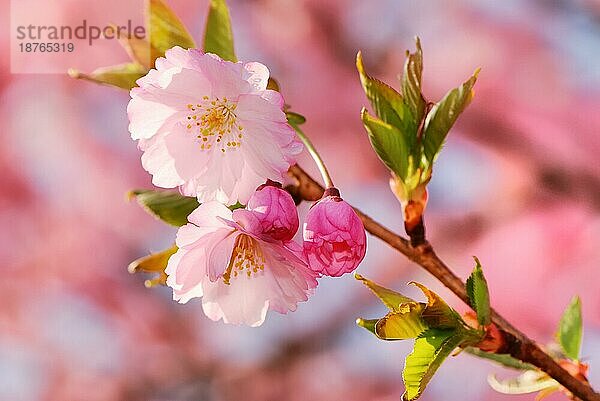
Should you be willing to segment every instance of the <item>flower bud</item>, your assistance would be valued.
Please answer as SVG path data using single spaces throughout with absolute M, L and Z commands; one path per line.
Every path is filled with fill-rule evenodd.
M 581 381 L 588 381 L 587 376 L 589 367 L 588 364 L 583 363 L 579 361 L 574 361 L 567 359 L 561 359 L 557 362 L 563 369 L 567 370 L 570 374 L 576 378 Z
M 255 192 L 249 200 L 246 209 L 251 212 L 255 216 L 262 227 L 262 232 L 275 240 L 289 241 L 294 237 L 299 227 L 299 221 L 296 206 L 293 199 L 289 193 L 273 185 L 264 185 Z
M 485 334 L 482 340 L 473 346 L 485 352 L 496 353 L 506 348 L 506 341 L 504 336 L 502 333 L 494 323 L 484 327 Z M 472 311 L 468 311 L 463 316 L 463 320 L 470 326 L 477 329 L 479 326 L 476 313 Z
M 366 254 L 366 236 L 363 224 L 351 206 L 340 198 L 338 190 L 328 189 L 322 199 L 312 206 L 306 218 L 303 233 L 304 240 L 303 249 L 311 269 L 324 275 L 336 277 L 354 271 Z
M 410 238 L 412 247 L 415 247 L 425 243 L 425 227 L 423 223 L 423 216 L 427 203 L 427 195 L 426 182 L 418 185 L 411 189 L 393 172 L 390 181 L 390 188 L 400 202 L 402 207 L 405 229 Z

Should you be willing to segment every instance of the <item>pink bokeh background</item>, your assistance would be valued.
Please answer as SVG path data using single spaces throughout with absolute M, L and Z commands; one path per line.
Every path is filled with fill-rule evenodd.
M 50 8 L 45 0 L 10 0 L 10 34 L 10 73 L 44 73 L 62 74 L 70 68 L 86 71 L 90 71 L 98 67 L 97 63 L 100 59 L 107 65 L 124 62 L 122 55 L 114 51 L 119 45 L 119 37 L 124 38 L 128 35 L 139 38 L 147 37 L 144 25 L 144 6 L 147 0 L 104 0 L 100 2 L 88 0 L 55 0 Z M 27 51 L 27 42 L 32 44 L 31 50 L 35 49 L 33 43 L 38 43 L 37 51 Z M 41 46 L 51 48 L 55 51 L 40 51 Z M 111 31 L 110 26 L 119 27 L 118 34 L 115 30 Z M 110 39 L 104 38 L 105 33 Z
M 426 220 L 429 238 L 442 257 L 464 278 L 472 267 L 471 254 L 480 257 L 490 284 L 493 305 L 516 325 L 544 344 L 552 339 L 560 313 L 575 293 L 582 297 L 585 331 L 582 356 L 591 363 L 590 382 L 600 388 L 600 158 L 600 7 L 596 1 L 457 0 L 452 1 L 348 0 L 230 0 L 238 58 L 264 62 L 281 84 L 286 101 L 307 117 L 306 130 L 324 157 L 346 200 L 401 233 L 400 209 L 387 185 L 387 172 L 371 150 L 358 113 L 366 103 L 353 62 L 360 48 L 369 71 L 393 84 L 416 34 L 422 38 L 425 56 L 425 93 L 434 100 L 469 76 L 476 67 L 482 67 L 474 101 L 456 125 L 434 171 Z M 379 341 L 354 325 L 354 318 L 382 316 L 386 310 L 352 277 L 322 279 L 314 297 L 289 316 L 270 315 L 262 327 L 255 329 L 213 323 L 203 315 L 199 302 L 177 305 L 166 288 L 150 290 L 143 287 L 144 276 L 127 274 L 126 265 L 133 259 L 169 246 L 176 231 L 148 217 L 138 206 L 124 199 L 129 188 L 150 187 L 150 178 L 140 166 L 139 152 L 127 133 L 127 93 L 58 75 L 10 75 L 9 36 L 0 37 L 5 56 L 0 59 L 0 252 L 3 276 L 0 286 L 0 400 L 151 400 L 296 401 L 313 400 L 378 401 L 397 400 L 402 392 L 401 369 L 411 343 Z M 443 365 L 422 400 L 533 400 L 533 396 L 507 396 L 494 393 L 485 382 L 488 373 L 511 374 L 487 363 L 462 354 Z M 466 308 L 429 276 L 376 239 L 369 238 L 367 257 L 358 270 L 362 275 L 417 296 L 405 283 L 414 279 L 432 287 L 462 312 Z M 207 0 L 169 0 L 200 43 L 207 9 Z M 2 22 L 8 27 L 9 3 L 2 1 Z M 300 164 L 318 176 L 306 154 Z M 45 12 L 59 3 L 30 10 L 32 14 Z M 83 7 L 70 17 L 81 18 L 89 11 Z M 126 61 L 126 54 L 115 44 L 114 53 Z

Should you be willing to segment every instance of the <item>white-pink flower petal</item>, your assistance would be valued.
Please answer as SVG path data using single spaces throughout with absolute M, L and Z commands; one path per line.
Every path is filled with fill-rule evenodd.
M 283 109 L 284 101 L 278 92 L 266 89 L 269 77 L 268 68 L 258 62 L 233 63 L 195 49 L 185 50 L 177 47 L 167 51 L 165 57 L 157 59 L 156 68 L 137 81 L 139 87 L 132 90 L 128 111 L 130 122 L 129 129 L 133 139 L 140 140 L 139 147 L 144 152 L 143 167 L 154 176 L 153 184 L 167 188 L 180 187 L 183 194 L 197 197 L 200 202 L 215 200 L 228 204 L 246 203 L 254 190 L 268 179 L 282 181 L 288 168 L 302 149 L 302 145 L 287 122 Z
M 296 213 L 294 202 L 268 202 L 253 210 L 238 210 L 234 212 L 215 201 L 203 204 L 188 216 L 189 223 L 179 229 L 176 243 L 179 249 L 169 260 L 166 272 L 168 276 L 167 283 L 173 289 L 174 299 L 184 303 L 195 297 L 202 297 L 203 310 L 211 320 L 222 320 L 227 323 L 255 326 L 262 324 L 269 309 L 282 313 L 295 310 L 299 302 L 306 301 L 317 284 L 316 275 L 298 255 L 299 244 L 281 241 L 278 232 L 266 220 L 279 218 L 281 214 Z M 282 207 L 294 209 L 292 211 L 278 210 Z M 266 207 L 274 210 L 262 210 Z

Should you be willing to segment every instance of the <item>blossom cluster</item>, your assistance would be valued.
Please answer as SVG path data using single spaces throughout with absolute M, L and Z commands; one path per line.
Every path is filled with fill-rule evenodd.
M 238 63 L 226 61 L 213 54 L 176 47 L 166 52 L 165 57 L 156 60 L 155 68 L 137 81 L 138 87 L 132 89 L 128 109 L 130 134 L 143 152 L 142 165 L 152 176 L 154 185 L 165 188 L 178 188 L 183 195 L 197 197 L 201 205 L 188 216 L 188 223 L 179 229 L 176 240 L 177 252 L 170 257 L 165 272 L 175 300 L 183 303 L 200 296 L 204 312 L 211 320 L 254 326 L 262 325 L 269 309 L 282 313 L 295 310 L 299 302 L 307 300 L 321 275 L 338 276 L 354 270 L 365 256 L 366 238 L 362 222 L 335 188 L 329 188 L 322 199 L 311 207 L 304 224 L 302 245 L 294 240 L 300 224 L 294 199 L 279 185 L 303 147 L 293 128 L 288 124 L 281 93 L 267 88 L 269 73 L 268 68 L 258 62 Z M 231 205 L 243 205 L 234 210 Z

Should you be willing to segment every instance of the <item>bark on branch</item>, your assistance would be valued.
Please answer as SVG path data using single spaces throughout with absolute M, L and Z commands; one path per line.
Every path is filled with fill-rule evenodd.
M 492 320 L 505 336 L 509 343 L 507 348 L 512 356 L 524 362 L 530 363 L 546 373 L 557 381 L 578 398 L 585 401 L 600 401 L 600 394 L 596 393 L 589 384 L 578 380 L 564 369 L 537 344 L 516 328 L 494 310 L 492 310 Z M 464 283 L 437 255 L 428 242 L 413 248 L 408 240 L 386 228 L 359 210 L 355 208 L 356 212 L 362 220 L 366 230 L 372 235 L 383 241 L 429 272 L 464 302 L 469 306 L 469 302 Z M 289 174 L 297 180 L 298 185 L 292 189 L 294 197 L 310 201 L 315 201 L 321 198 L 324 188 L 296 164 L 290 168 Z

